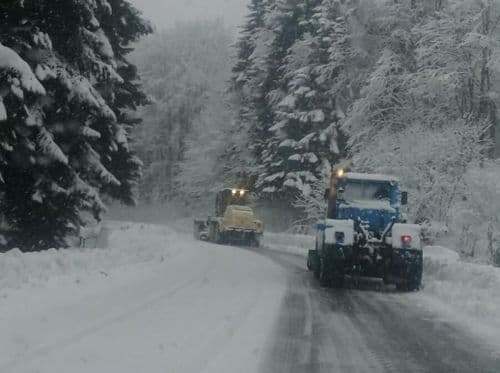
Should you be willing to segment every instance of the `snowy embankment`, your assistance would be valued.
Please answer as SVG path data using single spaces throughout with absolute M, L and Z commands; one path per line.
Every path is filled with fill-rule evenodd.
M 13 252 L 0 256 L 0 372 L 19 373 L 37 372 L 42 373 L 70 371 L 74 373 L 99 372 L 134 373 L 138 371 L 157 372 L 256 372 L 266 355 L 266 344 L 278 316 L 286 289 L 286 275 L 281 268 L 265 258 L 250 251 L 196 241 L 189 235 L 164 226 L 123 223 L 107 223 L 107 249 L 51 251 L 29 254 Z
M 425 273 L 424 282 L 424 288 L 421 294 L 423 299 L 432 304 L 433 308 L 439 308 L 451 318 L 464 324 L 472 329 L 480 329 L 483 334 L 487 328 L 495 335 L 500 331 L 500 314 L 499 310 L 500 300 L 500 269 L 492 266 L 466 262 L 461 260 L 456 252 L 446 248 L 437 246 L 429 246 L 424 249 L 424 269 Z
M 36 253 L 23 253 L 18 250 L 12 250 L 0 256 L 0 291 L 5 289 L 18 288 L 25 285 L 41 286 L 52 279 L 64 276 L 78 277 L 86 275 L 91 276 L 95 274 L 107 275 L 109 271 L 119 267 L 140 263 L 156 261 L 162 261 L 174 255 L 186 244 L 175 231 L 171 231 L 162 226 L 126 223 L 106 223 L 101 232 L 102 237 L 97 242 L 104 243 L 106 247 L 98 249 L 84 249 L 52 250 Z
M 296 255 L 307 256 L 309 250 L 314 249 L 315 241 L 315 236 L 296 234 L 278 233 L 266 232 L 263 238 L 262 243 L 263 247 L 269 250 L 283 252 Z

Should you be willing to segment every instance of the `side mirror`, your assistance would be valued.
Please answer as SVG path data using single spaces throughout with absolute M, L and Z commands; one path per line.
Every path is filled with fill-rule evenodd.
M 406 206 L 408 203 L 408 192 L 405 191 L 401 193 L 401 205 Z
M 331 189 L 329 188 L 328 187 L 325 191 L 324 198 L 325 200 L 329 200 L 330 194 Z

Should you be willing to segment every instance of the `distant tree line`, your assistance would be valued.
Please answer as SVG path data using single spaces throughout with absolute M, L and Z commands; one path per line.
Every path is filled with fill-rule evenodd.
M 463 204 L 476 192 L 468 171 L 498 167 L 493 160 L 497 155 L 498 104 L 500 89 L 500 26 L 500 1 L 442 0 L 251 0 L 247 19 L 237 45 L 237 59 L 233 67 L 231 88 L 236 98 L 237 119 L 248 132 L 248 147 L 252 152 L 252 170 L 257 180 L 255 186 L 263 200 L 295 204 L 304 221 L 315 221 L 323 207 L 321 191 L 332 167 L 347 157 L 358 171 L 388 173 L 400 176 L 411 195 L 410 213 L 413 219 L 432 226 L 435 221 L 463 226 L 468 219 L 463 216 Z M 498 244 L 498 228 L 492 229 L 499 215 L 484 207 L 484 202 L 471 207 L 481 237 L 489 236 L 489 246 Z M 498 199 L 498 193 L 491 187 L 488 200 Z
M 225 93 L 230 76 L 233 35 L 223 24 L 221 20 L 212 21 L 193 21 L 178 25 L 172 29 L 161 31 L 143 40 L 138 46 L 133 55 L 133 59 L 139 67 L 145 89 L 151 100 L 151 104 L 141 108 L 140 112 L 145 124 L 135 130 L 136 148 L 144 163 L 144 176 L 140 189 L 141 199 L 147 203 L 167 202 L 174 199 L 188 202 L 194 198 L 199 202 L 211 199 L 204 194 L 223 184 L 223 164 L 221 160 L 227 147 L 233 139 L 232 128 L 233 121 L 229 96 Z

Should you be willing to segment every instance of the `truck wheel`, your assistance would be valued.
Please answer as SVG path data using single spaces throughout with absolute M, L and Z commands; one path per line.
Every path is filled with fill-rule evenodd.
M 396 284 L 396 288 L 398 291 L 407 292 L 411 292 L 418 291 L 420 288 L 421 284 L 418 282 L 417 282 L 411 281 L 413 282 L 402 283 Z
M 333 287 L 339 289 L 344 287 L 344 276 L 339 274 L 336 274 L 333 278 L 332 283 Z
M 407 291 L 407 284 L 405 283 L 398 283 L 397 282 L 396 287 L 397 290 L 402 292 Z
M 307 262 L 307 266 L 308 270 L 312 271 L 315 277 L 319 279 L 319 257 L 316 250 L 309 250 L 308 255 Z
M 320 258 L 319 263 L 319 278 L 320 286 L 323 287 L 330 287 L 331 285 L 331 280 L 329 270 L 330 270 L 327 259 L 323 258 Z
M 261 244 L 260 239 L 261 238 L 254 234 L 250 240 L 250 246 L 257 248 L 259 248 Z
M 308 252 L 307 263 L 306 265 L 308 270 L 311 271 L 313 271 L 315 268 L 315 266 L 313 262 L 316 252 L 315 250 L 309 250 Z
M 320 279 L 320 261 L 318 256 L 316 263 L 312 263 L 312 269 L 314 277 L 318 280 Z
M 407 286 L 407 291 L 412 292 L 414 292 L 420 290 L 420 284 L 415 282 L 416 283 L 409 283 Z
M 221 233 L 217 227 L 217 229 L 215 233 L 215 242 L 218 244 L 224 244 L 224 237 Z
M 407 273 L 406 280 L 403 284 L 400 284 L 401 289 L 397 287 L 398 290 L 413 292 L 419 290 L 421 286 L 422 278 L 422 266 L 419 266 L 414 269 L 411 272 Z

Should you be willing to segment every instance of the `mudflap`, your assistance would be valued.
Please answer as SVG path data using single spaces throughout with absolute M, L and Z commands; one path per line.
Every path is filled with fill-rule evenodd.
M 342 246 L 332 245 L 325 248 L 322 256 L 318 254 L 318 270 L 319 274 L 318 276 L 321 286 L 326 287 L 342 288 L 344 286 L 345 274 L 345 260 L 343 248 Z
M 307 269 L 314 272 L 318 271 L 319 267 L 319 256 L 317 250 L 309 250 L 308 254 L 307 263 Z
M 393 284 L 394 282 L 398 290 L 407 291 L 415 291 L 420 289 L 422 281 L 423 271 L 423 255 L 422 251 L 412 250 L 395 250 L 393 254 L 391 275 Z
M 261 236 L 263 236 L 251 231 L 229 230 L 226 230 L 224 234 L 225 243 L 232 245 L 239 246 L 260 247 Z

